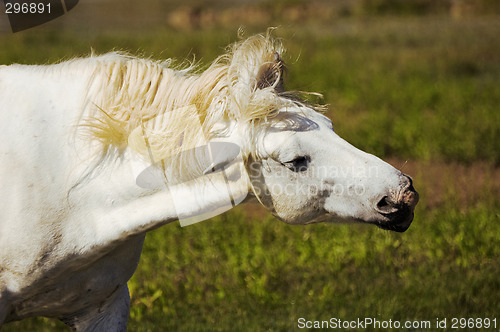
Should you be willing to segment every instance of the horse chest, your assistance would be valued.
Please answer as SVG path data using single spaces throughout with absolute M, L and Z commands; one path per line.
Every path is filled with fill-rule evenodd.
M 62 317 L 94 307 L 98 307 L 103 303 L 121 286 L 125 284 L 135 271 L 141 254 L 144 235 L 140 235 L 122 244 L 101 257 L 92 261 L 77 260 L 72 262 L 65 262 L 44 275 L 27 290 L 18 296 L 22 300 L 13 304 L 11 315 L 7 320 L 16 320 L 32 316 Z

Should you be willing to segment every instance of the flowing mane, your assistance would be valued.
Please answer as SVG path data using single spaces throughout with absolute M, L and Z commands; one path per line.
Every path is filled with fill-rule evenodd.
M 250 129 L 248 146 L 241 147 L 244 158 L 257 153 L 253 134 L 259 130 L 256 124 L 274 116 L 281 107 L 301 102 L 296 98 L 287 97 L 283 92 L 282 79 L 284 64 L 281 58 L 283 51 L 281 43 L 267 34 L 254 36 L 233 45 L 226 54 L 219 57 L 202 73 L 196 73 L 192 66 L 185 69 L 178 70 L 172 69 L 170 61 L 161 62 L 115 53 L 111 53 L 86 59 L 95 63 L 95 69 L 89 89 L 88 98 L 91 102 L 90 117 L 84 120 L 83 126 L 88 129 L 91 138 L 99 140 L 105 151 L 111 147 L 122 148 L 127 146 L 153 162 L 161 160 L 200 145 L 221 134 L 227 129 L 215 124 L 227 123 L 232 120 L 248 123 Z

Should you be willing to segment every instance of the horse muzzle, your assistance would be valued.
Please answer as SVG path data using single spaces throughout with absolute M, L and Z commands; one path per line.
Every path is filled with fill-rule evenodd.
M 415 190 L 412 183 L 412 179 L 404 174 L 404 181 L 399 190 L 392 190 L 381 198 L 376 205 L 375 210 L 384 218 L 376 223 L 377 226 L 383 229 L 399 232 L 404 232 L 409 228 L 414 217 L 414 211 L 419 199 L 419 195 Z

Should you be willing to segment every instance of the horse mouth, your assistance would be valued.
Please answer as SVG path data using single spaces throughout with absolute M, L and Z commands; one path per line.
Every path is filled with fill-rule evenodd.
M 398 216 L 392 217 L 388 216 L 389 221 L 382 223 L 377 223 L 377 226 L 382 229 L 387 230 L 398 232 L 405 232 L 410 226 L 414 218 L 414 213 L 412 210 L 408 215 L 404 216 Z

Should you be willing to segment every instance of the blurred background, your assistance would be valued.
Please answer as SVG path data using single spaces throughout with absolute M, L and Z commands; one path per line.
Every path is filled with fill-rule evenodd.
M 284 40 L 289 71 L 285 84 L 287 89 L 320 92 L 338 133 L 355 146 L 383 158 L 412 177 L 421 197 L 412 226 L 403 234 L 390 233 L 371 226 L 321 224 L 291 227 L 274 219 L 258 205 L 241 206 L 211 220 L 183 228 L 175 222 L 148 234 L 139 268 L 129 284 L 132 299 L 128 331 L 298 331 L 298 319 L 315 320 L 373 318 L 380 320 L 435 320 L 458 318 L 496 318 L 498 331 L 500 319 L 500 0 L 277 0 L 273 1 L 189 0 L 85 0 L 63 16 L 33 29 L 12 33 L 2 6 L 0 16 L 0 63 L 46 64 L 81 56 L 118 50 L 156 59 L 176 58 L 179 66 L 195 59 L 203 68 L 225 51 L 227 45 L 237 40 L 237 29 L 243 26 L 246 36 L 277 26 L 276 35 Z M 36 318 L 5 325 L 1 331 L 67 331 L 60 321 Z

